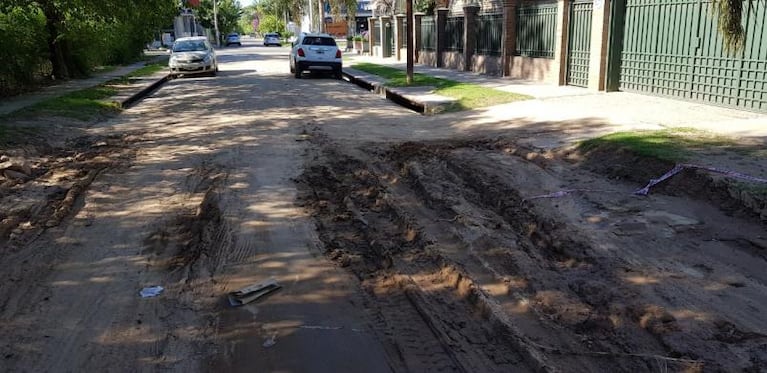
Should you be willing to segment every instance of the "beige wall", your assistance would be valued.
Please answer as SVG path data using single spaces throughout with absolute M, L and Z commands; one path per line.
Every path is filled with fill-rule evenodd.
M 434 51 L 425 51 L 421 50 L 423 51 L 419 51 L 419 56 L 418 63 L 430 66 L 436 66 L 437 60 L 436 52 Z
M 442 53 L 444 67 L 450 69 L 460 70 L 464 70 L 465 60 L 462 52 L 450 51 Z
M 472 56 L 472 71 L 477 72 L 482 74 L 495 75 L 502 75 L 502 68 L 501 70 L 502 61 L 501 57 L 497 56 L 493 56 L 477 55 L 476 54 Z
M 534 80 L 552 84 L 559 84 L 559 73 L 558 64 L 556 59 L 537 58 L 514 56 L 512 60 L 510 72 L 512 78 L 530 80 Z

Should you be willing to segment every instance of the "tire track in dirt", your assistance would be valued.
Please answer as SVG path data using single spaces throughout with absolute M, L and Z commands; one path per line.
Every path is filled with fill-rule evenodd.
M 714 278 L 700 284 L 687 280 L 694 272 L 673 273 L 689 258 L 686 253 L 704 240 L 694 234 L 703 223 L 664 210 L 677 201 L 629 198 L 632 186 L 613 186 L 596 175 L 557 160 L 556 156 L 522 148 L 507 141 L 476 140 L 355 146 L 329 143 L 318 135 L 319 150 L 302 178 L 304 204 L 312 208 L 327 256 L 368 284 L 389 281 L 388 287 L 415 289 L 412 305 L 419 314 L 447 356 L 455 355 L 456 367 L 470 371 L 501 369 L 486 351 L 477 354 L 470 347 L 471 335 L 492 335 L 483 330 L 504 330 L 505 338 L 485 340 L 484 347 L 504 345 L 516 368 L 644 371 L 662 369 L 712 370 L 759 367 L 764 358 L 758 352 L 762 326 L 755 320 L 758 307 L 727 311 L 726 303 L 718 302 L 712 311 L 699 308 L 713 299 L 700 289 Z M 598 193 L 560 200 L 529 201 L 524 198 L 571 186 L 619 192 Z M 406 342 L 391 340 L 404 364 L 419 362 L 418 354 L 400 346 Z M 760 298 L 761 280 L 756 283 L 730 280 L 751 297 Z M 747 235 L 724 244 L 749 255 L 754 250 Z M 646 243 L 668 241 L 674 248 L 674 258 L 664 258 L 664 249 Z M 717 273 L 727 268 L 700 256 L 701 267 Z M 700 209 L 718 222 L 725 218 L 708 207 L 696 205 L 684 215 Z M 391 330 L 405 327 L 381 314 L 381 328 Z M 375 286 L 365 286 L 373 298 L 368 307 L 376 308 Z M 460 320 L 473 327 L 464 330 L 447 320 Z M 726 343 L 727 352 L 715 352 L 717 341 Z M 747 232 L 756 233 L 760 228 L 740 224 Z M 742 297 L 737 301 L 747 305 L 754 301 Z M 730 222 L 712 233 L 740 223 Z M 688 317 L 711 312 L 693 321 Z M 742 336 L 728 342 L 727 335 Z M 654 275 L 667 280 L 653 281 Z
M 303 176 L 304 202 L 315 209 L 321 240 L 325 243 L 326 255 L 348 268 L 362 281 L 370 299 L 368 307 L 377 313 L 387 339 L 394 345 L 401 363 L 410 371 L 507 371 L 511 369 L 516 371 L 535 370 L 542 368 L 535 359 L 511 348 L 514 344 L 503 332 L 493 331 L 490 323 L 475 313 L 476 309 L 465 301 L 447 277 L 443 276 L 444 264 L 434 258 L 417 225 L 391 205 L 378 177 L 359 160 L 326 150 L 327 163 L 311 166 Z M 386 312 L 393 307 L 397 312 Z

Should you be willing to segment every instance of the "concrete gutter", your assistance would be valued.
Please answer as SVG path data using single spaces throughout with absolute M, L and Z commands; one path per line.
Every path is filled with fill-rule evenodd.
M 433 115 L 444 111 L 457 101 L 453 98 L 437 95 L 432 93 L 434 87 L 423 86 L 417 87 L 389 87 L 385 86 L 381 78 L 375 75 L 366 73 L 350 68 L 345 68 L 342 73 L 345 80 L 355 84 L 363 88 L 373 92 L 397 104 L 425 115 Z
M 136 92 L 129 95 L 123 98 L 116 100 L 120 105 L 121 108 L 125 109 L 130 107 L 150 94 L 156 90 L 169 80 L 170 80 L 170 75 L 166 73 L 158 79 L 147 85 L 142 88 Z

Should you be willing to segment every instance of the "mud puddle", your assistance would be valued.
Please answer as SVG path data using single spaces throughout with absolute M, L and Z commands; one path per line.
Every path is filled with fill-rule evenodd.
M 390 345 L 392 358 L 409 370 L 495 371 L 526 370 L 569 371 L 761 370 L 767 360 L 767 322 L 760 316 L 767 293 L 763 272 L 765 227 L 752 215 L 734 217 L 717 202 L 672 195 L 632 196 L 637 184 L 612 180 L 567 159 L 567 154 L 541 153 L 504 141 L 477 140 L 353 147 L 317 141 L 318 150 L 300 181 L 303 204 L 312 211 L 327 256 L 356 275 L 367 295 L 367 307 L 374 316 L 377 330 Z M 535 198 L 565 189 L 579 190 L 559 198 Z

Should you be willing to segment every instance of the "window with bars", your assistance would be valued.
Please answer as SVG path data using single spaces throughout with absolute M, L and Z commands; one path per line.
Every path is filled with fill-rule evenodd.
M 548 58 L 553 59 L 554 57 L 556 28 L 557 24 L 557 3 L 550 3 L 548 4 L 538 4 L 519 8 L 518 13 L 516 39 L 516 48 L 515 55 L 529 57 Z
M 476 53 L 482 55 L 500 56 L 501 52 L 501 46 L 503 27 L 503 14 L 484 14 L 477 17 L 477 31 L 475 35 L 476 39 Z
M 433 17 L 423 17 L 421 21 L 421 50 L 428 51 L 436 51 L 436 35 L 437 34 L 435 18 Z
M 463 52 L 464 46 L 463 33 L 464 35 L 464 17 L 452 17 L 447 19 L 445 32 L 446 36 L 446 50 L 450 51 L 454 51 Z

